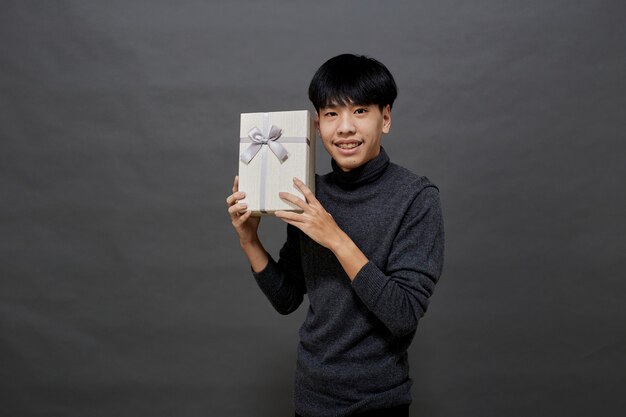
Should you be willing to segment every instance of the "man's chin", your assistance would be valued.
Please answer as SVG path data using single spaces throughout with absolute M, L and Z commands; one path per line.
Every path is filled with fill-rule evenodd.
M 362 164 L 359 163 L 360 159 L 359 158 L 351 157 L 353 158 L 339 156 L 334 158 L 336 164 L 342 171 L 346 172 L 356 168 Z

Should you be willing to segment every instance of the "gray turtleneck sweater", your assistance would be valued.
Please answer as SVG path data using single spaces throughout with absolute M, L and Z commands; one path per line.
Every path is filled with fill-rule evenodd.
M 347 173 L 340 170 L 333 161 L 333 172 L 316 178 L 316 197 L 339 225 L 370 260 L 351 282 L 334 255 L 293 226 L 287 226 L 287 240 L 281 250 L 278 262 L 271 259 L 264 270 L 254 275 L 260 287 L 278 312 L 285 315 L 297 309 L 307 293 L 310 304 L 306 318 L 301 327 L 295 379 L 294 404 L 296 412 L 307 417 L 334 417 L 411 403 L 407 350 L 415 334 L 418 321 L 424 314 L 443 266 L 444 235 L 438 188 L 426 179 L 390 162 L 382 147 L 379 156 L 360 167 Z

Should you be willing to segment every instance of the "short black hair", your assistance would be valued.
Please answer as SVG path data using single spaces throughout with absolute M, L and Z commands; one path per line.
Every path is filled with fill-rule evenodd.
M 317 70 L 312 79 L 308 90 L 309 98 L 316 110 L 333 105 L 355 104 L 360 105 L 377 105 L 382 109 L 388 104 L 391 108 L 397 95 L 397 86 L 391 73 L 383 64 L 372 58 L 363 55 L 343 54 L 329 59 Z

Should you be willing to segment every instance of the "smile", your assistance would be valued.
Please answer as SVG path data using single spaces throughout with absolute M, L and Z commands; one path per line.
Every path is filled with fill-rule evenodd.
M 351 149 L 356 148 L 356 147 L 361 145 L 361 143 L 359 142 L 349 142 L 345 143 L 339 143 L 335 145 L 341 149 Z

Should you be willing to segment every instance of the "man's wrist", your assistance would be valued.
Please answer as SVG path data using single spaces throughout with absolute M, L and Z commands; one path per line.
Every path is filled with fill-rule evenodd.
M 244 239 L 240 238 L 239 241 L 240 245 L 243 249 L 261 246 L 260 241 L 257 234 L 252 237 Z
M 337 236 L 332 242 L 329 248 L 337 257 L 341 252 L 350 246 L 353 242 L 345 232 L 341 231 Z
M 262 271 L 266 267 L 269 260 L 269 255 L 268 255 L 258 237 L 246 240 L 240 240 L 240 244 L 243 251 L 247 257 L 250 264 L 254 272 L 258 272 Z
M 352 239 L 346 234 L 343 231 L 336 241 L 332 245 L 331 250 L 338 260 L 351 281 L 355 278 L 357 274 L 368 261 L 367 257 L 363 253 Z

